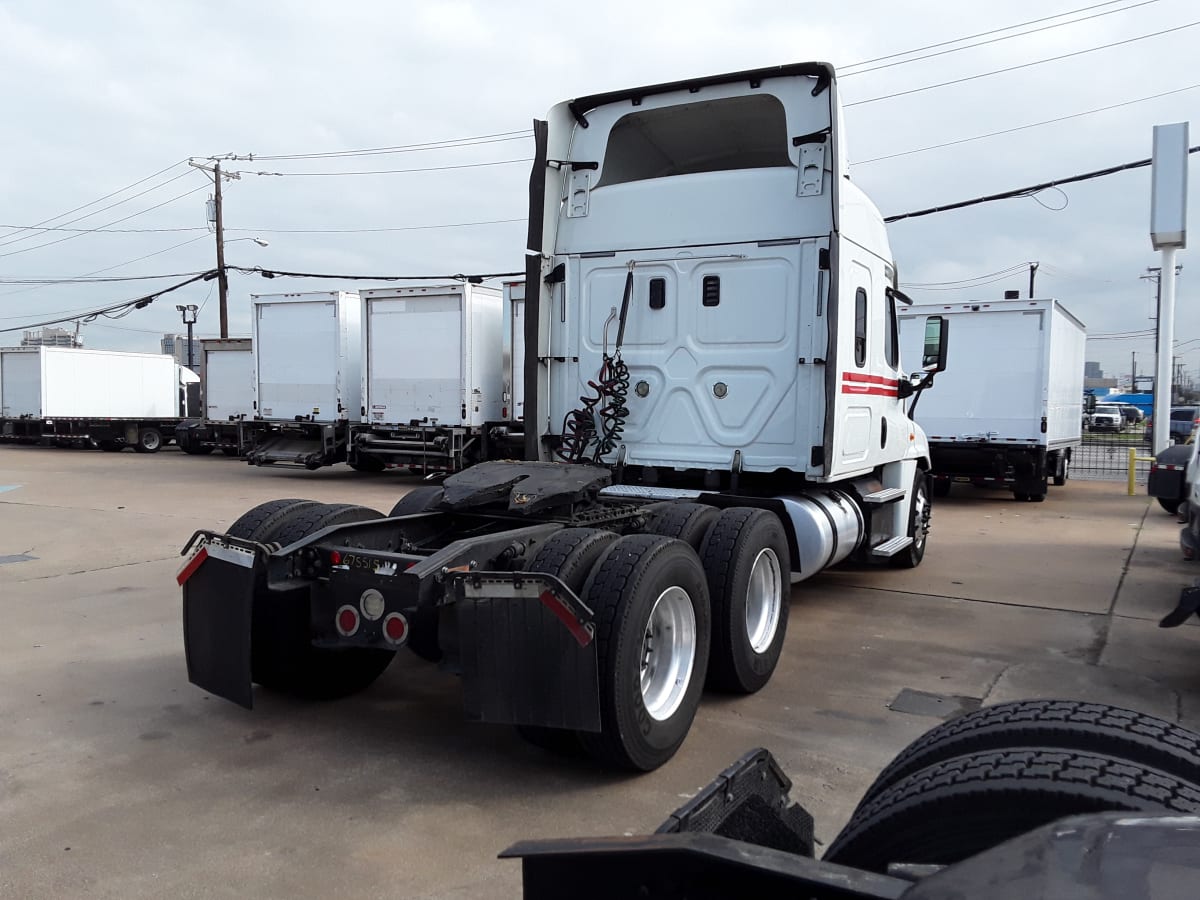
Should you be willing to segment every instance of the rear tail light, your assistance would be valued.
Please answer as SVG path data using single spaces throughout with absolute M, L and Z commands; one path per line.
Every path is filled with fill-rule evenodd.
M 337 630 L 342 636 L 347 637 L 353 636 L 359 630 L 360 620 L 358 611 L 353 606 L 347 605 L 343 605 L 337 612 L 335 619 L 335 623 Z
M 390 644 L 397 646 L 404 644 L 407 640 L 409 628 L 407 620 L 401 613 L 393 612 L 384 619 L 383 626 L 384 639 Z

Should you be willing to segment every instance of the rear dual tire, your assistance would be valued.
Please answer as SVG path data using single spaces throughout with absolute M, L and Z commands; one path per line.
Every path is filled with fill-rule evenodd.
M 686 737 L 698 707 L 708 663 L 711 624 L 707 581 L 694 550 L 680 541 L 646 533 L 621 537 L 609 547 L 590 575 L 586 602 L 595 612 L 602 732 L 580 732 L 580 741 L 592 757 L 609 766 L 637 771 L 651 771 L 671 759 Z
M 580 528 L 566 528 L 553 534 L 542 544 L 526 568 L 530 571 L 555 575 L 578 596 L 583 597 L 586 580 L 596 564 L 617 538 L 617 534 L 596 529 Z M 525 741 L 541 749 L 561 755 L 578 756 L 584 751 L 578 732 L 573 730 L 531 725 L 517 725 L 516 730 Z
M 252 612 L 251 651 L 252 680 L 263 687 L 307 699 L 331 700 L 357 693 L 375 681 L 393 660 L 395 651 L 372 648 L 321 649 L 312 645 L 308 588 L 285 591 L 269 591 L 264 586 L 256 590 Z M 264 543 L 290 544 L 329 526 L 381 518 L 380 512 L 351 504 L 328 505 L 306 500 L 286 499 L 261 504 L 240 517 L 227 531 L 231 536 Z

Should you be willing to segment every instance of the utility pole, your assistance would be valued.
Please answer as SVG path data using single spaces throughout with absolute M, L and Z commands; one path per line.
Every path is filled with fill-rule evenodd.
M 1035 276 L 1040 264 L 1039 262 L 1030 262 L 1029 289 L 1029 299 L 1034 299 L 1034 294 Z
M 1137 391 L 1137 379 L 1136 351 L 1132 351 L 1131 370 L 1131 374 L 1130 391 L 1136 393 Z
M 189 159 L 189 165 L 204 172 L 212 179 L 214 187 L 213 202 L 213 223 L 216 241 L 217 278 L 219 298 L 220 338 L 228 338 L 228 279 L 224 251 L 225 240 L 224 235 L 222 185 L 223 180 L 233 178 L 241 178 L 238 172 L 229 173 L 221 172 L 221 159 L 213 159 L 211 166 Z
M 187 367 L 194 371 L 193 328 L 197 318 L 198 307 L 194 304 L 177 305 L 176 309 L 181 312 L 184 323 L 187 329 Z
M 1139 276 L 1140 280 L 1152 281 L 1156 288 L 1156 304 L 1154 320 L 1155 324 L 1155 341 L 1156 353 L 1155 371 L 1158 367 L 1157 347 L 1159 346 L 1159 333 L 1161 317 L 1162 293 L 1162 267 L 1147 267 L 1145 275 Z M 1179 274 L 1182 270 L 1182 264 L 1176 264 L 1174 273 Z M 1157 388 L 1157 378 L 1154 386 Z
M 222 196 L 222 176 L 219 160 L 213 166 L 216 251 L 219 303 L 220 335 L 222 339 L 228 338 L 228 280 L 224 256 L 224 238 Z

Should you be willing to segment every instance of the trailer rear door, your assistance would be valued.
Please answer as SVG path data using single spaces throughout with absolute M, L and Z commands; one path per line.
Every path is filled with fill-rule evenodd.
M 265 418 L 288 420 L 298 417 L 336 419 L 338 412 L 338 322 L 335 300 L 301 302 L 258 303 L 255 342 L 257 370 L 259 414 Z
M 934 386 L 922 395 L 915 417 L 931 440 L 983 440 L 1043 444 L 1042 418 L 1046 415 L 1047 355 L 1046 309 L 998 310 L 985 307 L 978 311 L 950 311 L 950 338 L 946 372 L 937 376 Z M 942 310 L 928 308 L 901 316 L 901 358 L 909 365 L 920 360 L 926 315 L 933 313 L 945 314 Z
M 20 350 L 0 352 L 0 415 L 7 417 L 41 416 L 41 352 Z
M 463 294 L 456 292 L 414 296 L 401 299 L 368 299 L 366 315 L 367 345 L 367 421 L 372 424 L 407 424 L 414 421 L 430 424 L 458 425 L 463 422 L 465 398 L 463 388 Z

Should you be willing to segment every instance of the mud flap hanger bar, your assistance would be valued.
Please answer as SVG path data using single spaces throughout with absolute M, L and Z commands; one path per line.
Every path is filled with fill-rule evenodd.
M 581 647 L 588 647 L 595 637 L 595 617 L 593 612 L 561 579 L 547 573 L 467 571 L 447 573 L 447 594 L 458 600 L 536 599 L 559 619 Z

